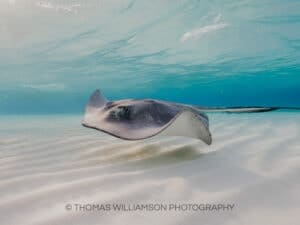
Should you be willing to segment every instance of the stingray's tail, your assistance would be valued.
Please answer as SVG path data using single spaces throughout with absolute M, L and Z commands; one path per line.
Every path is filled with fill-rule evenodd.
M 278 110 L 300 110 L 300 107 L 258 107 L 254 106 L 244 107 L 205 107 L 193 106 L 198 110 L 202 112 L 217 112 L 236 113 L 253 113 L 266 112 Z

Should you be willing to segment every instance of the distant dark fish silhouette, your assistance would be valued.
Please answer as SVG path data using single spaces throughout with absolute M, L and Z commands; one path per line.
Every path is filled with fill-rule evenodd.
M 228 112 L 232 113 L 253 112 L 264 112 L 279 109 L 278 107 L 237 107 L 227 108 L 201 107 L 150 99 L 142 99 L 140 100 L 130 99 L 114 101 L 109 101 L 101 94 L 100 90 L 96 90 L 91 96 L 87 104 L 85 114 L 82 123 L 83 126 L 96 129 L 122 139 L 131 140 L 136 140 L 145 139 L 156 135 L 179 136 L 189 137 L 199 139 L 209 145 L 213 142 L 209 128 L 209 121 L 207 115 L 203 112 Z

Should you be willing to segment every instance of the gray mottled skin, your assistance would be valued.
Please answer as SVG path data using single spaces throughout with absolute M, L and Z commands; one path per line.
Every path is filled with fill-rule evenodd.
M 117 137 L 129 140 L 135 140 L 147 138 L 154 136 L 163 131 L 186 111 L 192 112 L 193 118 L 197 119 L 197 124 L 192 124 L 192 118 L 184 118 L 183 127 L 196 126 L 199 124 L 200 128 L 195 132 L 200 133 L 194 136 L 201 138 L 201 132 L 205 133 L 206 136 L 210 137 L 208 119 L 206 115 L 195 108 L 191 106 L 168 102 L 150 99 L 136 100 L 132 99 L 115 101 L 111 102 L 106 100 L 101 94 L 99 90 L 96 90 L 91 96 L 87 105 L 85 115 L 82 124 L 85 126 L 103 131 Z M 211 138 L 203 140 L 208 144 L 211 144 Z M 178 132 L 178 134 L 185 137 L 185 132 Z

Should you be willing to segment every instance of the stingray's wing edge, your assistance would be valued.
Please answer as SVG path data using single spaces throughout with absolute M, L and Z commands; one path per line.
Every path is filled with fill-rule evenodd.
M 209 145 L 212 143 L 212 136 L 209 130 L 208 124 L 205 122 L 207 118 L 200 115 L 199 114 L 189 110 L 184 110 L 180 113 L 167 124 L 159 133 L 160 135 L 167 136 L 182 136 L 194 138 L 202 140 L 204 142 Z
M 99 89 L 98 89 L 93 92 L 93 93 L 90 97 L 88 102 L 86 106 L 86 113 L 88 113 L 94 110 L 95 109 L 102 107 L 109 101 L 104 97 Z

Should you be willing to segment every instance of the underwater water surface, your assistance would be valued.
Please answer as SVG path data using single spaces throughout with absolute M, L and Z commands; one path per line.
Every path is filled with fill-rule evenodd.
M 300 1 L 296 0 L 281 1 L 277 0 L 236 0 L 220 1 L 198 0 L 163 0 L 158 1 L 134 0 L 10 0 L 0 0 L 0 114 L 78 113 L 83 112 L 88 96 L 99 87 L 108 99 L 129 98 L 154 98 L 206 106 L 267 106 L 300 107 Z

